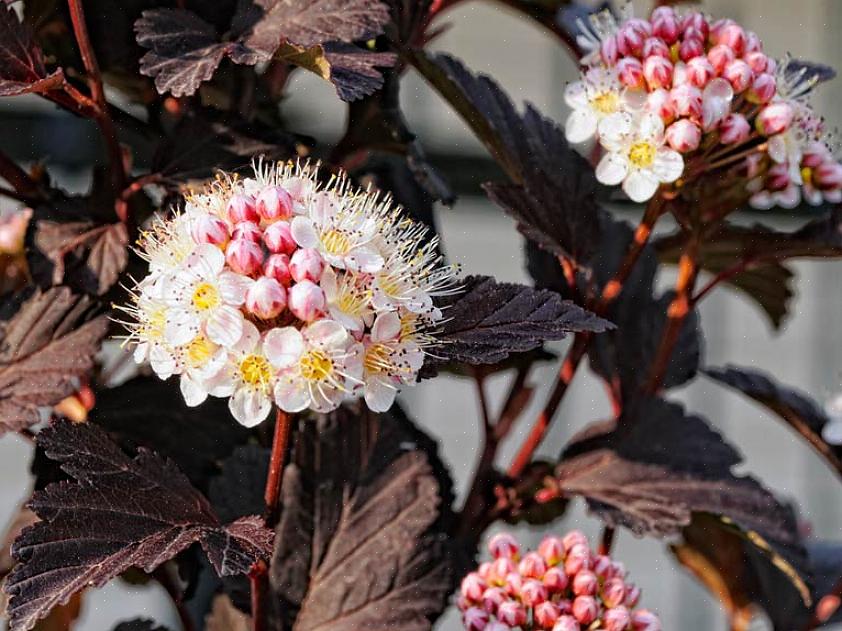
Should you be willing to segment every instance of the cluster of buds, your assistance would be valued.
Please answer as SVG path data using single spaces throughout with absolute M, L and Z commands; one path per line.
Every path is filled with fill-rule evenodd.
M 842 167 L 833 156 L 825 136 L 824 124 L 806 99 L 820 74 L 788 58 L 779 63 L 767 56 L 757 35 L 729 19 L 714 21 L 699 11 L 679 15 L 672 7 L 657 7 L 648 20 L 626 16 L 619 23 L 609 11 L 592 16 L 589 24 L 580 21 L 579 45 L 588 52 L 582 59 L 581 80 L 567 85 L 564 99 L 573 110 L 566 123 L 566 135 L 571 142 L 583 142 L 595 136 L 604 153 L 596 169 L 597 178 L 606 185 L 620 185 L 632 200 L 642 202 L 652 197 L 660 185 L 689 180 L 702 174 L 727 170 L 746 180 L 747 193 L 753 206 L 796 205 L 803 199 L 812 204 L 842 200 Z
M 467 631 L 506 631 L 510 629 L 564 631 L 578 631 L 588 629 L 603 629 L 607 631 L 661 631 L 660 621 L 652 612 L 635 608 L 640 597 L 640 589 L 627 581 L 623 565 L 591 550 L 586 537 L 580 531 L 571 531 L 563 537 L 548 536 L 541 542 L 537 551 L 528 552 L 521 557 L 519 545 L 511 535 L 503 533 L 492 537 L 488 546 L 493 560 L 482 564 L 462 580 L 458 602 Z
M 184 211 L 157 220 L 141 236 L 139 253 L 149 262 L 149 274 L 134 287 L 132 303 L 122 309 L 130 315 L 128 341 L 135 344 L 135 360 L 148 362 L 161 379 L 180 374 L 181 390 L 188 405 L 198 405 L 208 396 L 229 397 L 230 412 L 242 424 L 252 426 L 269 414 L 273 402 L 288 413 L 309 409 L 323 413 L 336 408 L 344 399 L 362 396 L 371 410 L 387 411 L 401 386 L 414 383 L 427 351 L 436 340 L 429 333 L 443 315 L 432 303 L 435 296 L 454 291 L 454 268 L 442 266 L 435 239 L 428 239 L 426 228 L 407 219 L 388 199 L 380 199 L 377 194 L 353 189 L 342 174 L 320 188 L 316 169 L 305 164 L 257 165 L 254 178 L 220 177 L 202 192 L 188 196 Z

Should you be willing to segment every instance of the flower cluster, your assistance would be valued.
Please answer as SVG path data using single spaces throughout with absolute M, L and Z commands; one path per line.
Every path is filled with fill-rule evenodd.
M 248 427 L 265 419 L 273 402 L 288 413 L 309 409 L 321 412 L 333 410 L 346 398 L 362 396 L 371 410 L 387 411 L 401 386 L 414 383 L 428 347 L 435 342 L 429 331 L 442 316 L 432 299 L 454 289 L 454 268 L 442 266 L 435 238 L 428 240 L 427 229 L 404 217 L 398 208 L 376 194 L 353 189 L 342 174 L 323 188 L 317 184 L 317 170 L 306 165 L 282 164 L 256 167 L 254 178 L 220 177 L 202 192 L 187 197 L 185 210 L 165 219 L 159 218 L 141 235 L 139 252 L 149 262 L 149 274 L 134 287 L 132 304 L 122 308 L 131 315 L 128 340 L 135 343 L 135 360 L 148 362 L 161 379 L 180 374 L 181 390 L 188 405 L 199 405 L 207 396 L 228 397 L 231 414 Z
M 495 535 L 489 542 L 489 550 L 494 560 L 482 564 L 462 580 L 458 603 L 467 631 L 506 631 L 510 629 L 566 631 L 577 631 L 596 628 L 608 631 L 660 631 L 661 627 L 658 617 L 644 609 L 634 610 L 640 596 L 640 590 L 625 580 L 626 573 L 622 564 L 611 560 L 608 556 L 596 554 L 590 549 L 586 538 L 580 531 L 571 531 L 562 538 L 551 536 L 544 538 L 536 552 L 529 552 L 521 557 L 518 542 L 506 533 Z
M 778 63 L 765 54 L 759 37 L 730 19 L 714 21 L 700 12 L 677 13 L 672 7 L 658 7 L 648 20 L 626 16 L 618 22 L 608 11 L 593 16 L 588 24 L 580 21 L 579 45 L 588 52 L 583 58 L 581 79 L 567 86 L 564 99 L 573 110 L 566 123 L 566 135 L 570 142 L 583 142 L 595 136 L 604 152 L 595 172 L 598 180 L 607 185 L 620 185 L 632 200 L 642 202 L 652 197 L 659 186 L 727 168 L 743 179 L 753 207 L 767 208 L 777 204 L 792 207 L 803 199 L 814 205 L 827 201 L 842 201 L 842 167 L 832 154 L 823 121 L 809 105 L 808 96 L 821 73 L 788 58 Z

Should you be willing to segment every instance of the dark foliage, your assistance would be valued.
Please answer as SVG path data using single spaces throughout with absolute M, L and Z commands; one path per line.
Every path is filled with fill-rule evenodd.
M 49 73 L 45 69 L 43 53 L 33 39 L 28 29 L 20 24 L 16 11 L 11 6 L 0 6 L 0 68 L 0 96 L 14 96 L 32 92 L 45 93 L 63 82 L 63 74 L 61 70 Z

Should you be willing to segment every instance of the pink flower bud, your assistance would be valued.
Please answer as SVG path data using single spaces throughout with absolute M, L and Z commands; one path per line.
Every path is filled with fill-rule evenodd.
M 497 618 L 502 622 L 512 627 L 516 627 L 525 624 L 527 619 L 527 613 L 524 607 L 515 601 L 507 601 L 500 605 L 497 612 Z
M 698 125 L 687 119 L 680 119 L 668 127 L 666 131 L 666 139 L 669 145 L 674 149 L 682 153 L 691 152 L 698 148 L 701 138 L 701 130 Z
M 680 33 L 680 26 L 674 11 L 671 7 L 658 7 L 653 12 L 650 19 L 652 25 L 653 35 L 662 39 L 667 45 L 671 45 L 677 41 Z
M 236 272 L 245 275 L 250 276 L 260 271 L 262 267 L 263 259 L 263 251 L 261 246 L 250 240 L 244 239 L 236 239 L 229 242 L 226 248 L 225 255 L 226 261 L 230 268 Z
M 618 561 L 612 561 L 611 566 L 609 573 L 609 578 L 617 578 L 624 579 L 626 575 L 626 571 L 625 567 L 623 563 Z
M 291 234 L 290 224 L 285 221 L 278 221 L 269 225 L 263 233 L 263 240 L 267 247 L 271 252 L 278 253 L 290 254 L 295 251 L 297 245 Z
M 754 73 L 748 64 L 744 61 L 740 59 L 735 59 L 727 64 L 722 74 L 723 77 L 730 83 L 733 88 L 735 93 L 740 93 L 751 87 L 754 76 Z
M 673 108 L 677 116 L 684 116 L 695 119 L 700 119 L 702 115 L 702 107 L 703 103 L 702 96 L 702 92 L 697 88 L 688 84 L 684 84 L 674 88 L 670 92 L 670 97 Z
M 293 208 L 293 200 L 289 193 L 284 189 L 278 186 L 268 186 L 261 191 L 256 200 L 255 206 L 258 213 L 265 221 L 271 222 L 283 219 L 287 219 L 291 217 Z
M 603 624 L 605 628 L 605 631 L 626 631 L 631 622 L 631 617 L 628 609 L 622 606 L 609 609 L 603 614 Z
M 304 280 L 292 286 L 288 292 L 288 308 L 297 318 L 305 322 L 311 322 L 321 316 L 324 312 L 326 299 L 323 290 L 317 285 L 308 280 Z
M 745 32 L 741 26 L 734 22 L 730 22 L 717 31 L 715 43 L 725 45 L 733 49 L 737 56 L 741 56 L 745 50 L 746 40 L 746 36 Z
M 842 166 L 838 162 L 828 161 L 815 168 L 812 175 L 815 186 L 821 190 L 826 191 L 842 188 Z
M 635 30 L 645 38 L 652 35 L 652 26 L 650 22 L 643 18 L 630 18 L 625 23 L 626 26 Z
M 645 80 L 642 63 L 638 59 L 631 57 L 624 57 L 618 61 L 616 68 L 617 68 L 619 80 L 625 86 L 632 89 L 643 88 Z
M 254 200 L 251 196 L 242 194 L 236 194 L 232 196 L 227 205 L 226 212 L 228 218 L 233 225 L 243 221 L 249 221 L 258 222 L 260 218 L 254 206 Z
M 245 221 L 235 224 L 232 233 L 232 239 L 244 239 L 252 241 L 259 244 L 262 242 L 263 232 L 259 227 L 257 223 L 249 221 Z
M 568 579 L 566 574 L 561 567 L 550 567 L 544 575 L 543 581 L 549 592 L 554 593 L 562 592 L 568 586 Z
M 524 557 L 517 568 L 521 575 L 527 578 L 532 578 L 541 579 L 547 570 L 547 567 L 545 562 L 541 555 L 535 552 L 529 552 Z
M 735 53 L 731 48 L 724 45 L 717 45 L 708 50 L 707 57 L 711 64 L 717 74 L 721 74 L 727 64 L 735 59 Z
M 761 52 L 763 47 L 762 42 L 759 37 L 755 32 L 751 31 L 746 31 L 745 51 L 746 55 L 750 53 Z
M 675 111 L 670 96 L 670 92 L 665 89 L 657 89 L 648 94 L 645 106 L 645 110 L 659 116 L 667 126 L 675 117 Z
M 488 547 L 490 553 L 495 559 L 503 557 L 511 559 L 515 561 L 519 559 L 520 553 L 520 548 L 518 543 L 514 537 L 508 533 L 498 533 L 489 540 Z
M 295 251 L 290 258 L 289 270 L 293 279 L 297 282 L 304 280 L 309 280 L 317 283 L 321 277 L 325 262 L 317 250 L 309 248 L 303 248 Z
M 285 254 L 271 254 L 265 261 L 263 267 L 263 275 L 276 280 L 282 285 L 286 287 L 291 283 L 292 279 L 289 268 L 289 257 Z
M 502 557 L 495 560 L 492 564 L 489 574 L 488 582 L 498 586 L 503 586 L 506 581 L 506 577 L 511 573 L 516 573 L 516 567 L 514 563 L 510 558 Z
M 570 615 L 561 615 L 552 629 L 552 631 L 580 631 L 581 628 L 576 618 Z
M 275 279 L 264 276 L 255 280 L 247 290 L 245 304 L 247 310 L 259 318 L 265 320 L 277 317 L 285 309 L 287 300 L 286 291 L 282 285 Z
M 794 111 L 792 107 L 789 103 L 781 101 L 769 104 L 761 110 L 756 119 L 756 126 L 758 131 L 763 135 L 770 136 L 781 133 L 789 127 L 794 117 Z
M 553 536 L 546 536 L 541 542 L 538 548 L 538 552 L 545 561 L 547 565 L 552 566 L 556 565 L 563 560 L 565 552 L 564 546 L 562 541 L 559 537 Z
M 469 602 L 476 603 L 481 600 L 487 587 L 486 582 L 475 572 L 471 572 L 463 578 L 460 588 L 460 594 Z
M 573 580 L 572 587 L 573 593 L 577 595 L 595 595 L 597 591 L 599 583 L 596 574 L 587 570 L 583 570 L 576 574 Z
M 533 612 L 534 621 L 540 629 L 553 629 L 553 627 L 559 618 L 559 609 L 553 602 L 542 602 L 536 606 Z
M 599 614 L 599 609 L 596 600 L 591 596 L 583 595 L 585 596 L 577 596 L 574 600 L 572 606 L 573 615 L 582 625 L 589 625 L 596 620 Z
M 631 585 L 626 588 L 626 594 L 624 604 L 626 607 L 633 608 L 638 604 L 641 594 L 640 588 L 635 585 Z
M 687 62 L 692 59 L 705 54 L 704 44 L 702 40 L 695 38 L 689 38 L 682 41 L 679 47 L 679 57 L 682 61 Z
M 604 580 L 611 577 L 608 576 L 611 566 L 611 561 L 609 557 L 605 555 L 596 555 L 592 562 L 592 569 L 600 579 Z
M 645 40 L 642 54 L 643 58 L 654 56 L 659 56 L 669 60 L 671 56 L 669 46 L 661 38 L 655 37 L 650 37 Z
M 503 587 L 507 594 L 513 597 L 517 597 L 519 595 L 523 585 L 523 577 L 516 571 L 514 572 L 510 572 L 506 577 Z
M 583 570 L 590 570 L 591 556 L 589 548 L 585 545 L 581 544 L 575 544 L 568 552 L 564 567 L 565 571 L 568 576 L 572 576 Z
M 561 615 L 572 615 L 572 601 L 568 599 L 561 599 L 556 601 L 556 604 L 558 607 Z
M 532 579 L 527 579 L 523 584 L 520 591 L 520 598 L 523 604 L 527 607 L 533 607 L 547 600 L 548 596 L 548 590 L 540 580 Z
M 631 626 L 634 631 L 661 631 L 661 624 L 659 619 L 656 615 L 646 609 L 636 611 L 631 614 Z
M 672 62 L 665 58 L 660 56 L 652 56 L 646 58 L 643 63 L 643 68 L 644 76 L 650 89 L 652 90 L 660 88 L 669 88 L 672 82 L 673 66 Z
M 750 102 L 756 104 L 764 104 L 770 102 L 776 93 L 776 81 L 775 77 L 767 72 L 757 75 L 754 79 L 750 88 L 746 93 L 746 99 Z
M 489 616 L 487 612 L 482 609 L 475 607 L 466 609 L 463 615 L 463 620 L 464 626 L 467 631 L 485 631 L 489 622 Z
M 616 64 L 619 58 L 619 54 L 616 37 L 612 35 L 605 38 L 602 42 L 600 48 L 600 55 L 602 60 L 607 66 L 612 67 Z
M 502 588 L 498 587 L 490 587 L 485 590 L 482 596 L 482 605 L 485 610 L 492 614 L 496 614 L 498 607 L 504 602 L 508 600 L 508 596 Z
M 576 545 L 581 545 L 588 547 L 589 543 L 587 537 L 580 530 L 572 530 L 564 535 L 562 541 L 565 551 L 568 552 Z
M 465 599 L 460 595 L 459 595 L 456 602 L 457 606 L 460 611 L 464 611 L 470 608 L 471 604 Z
M 719 125 L 720 137 L 721 144 L 738 144 L 746 141 L 750 134 L 750 125 L 744 116 L 738 113 L 731 113 L 724 118 Z
M 633 18 L 626 21 L 617 31 L 616 36 L 618 50 L 621 55 L 628 56 L 639 56 L 642 54 L 643 44 L 646 38 L 651 35 L 651 26 L 647 21 Z
M 207 243 L 223 247 L 229 242 L 229 233 L 227 224 L 221 218 L 207 214 L 198 217 L 192 221 L 191 228 L 191 235 L 194 241 L 199 244 Z
M 702 41 L 706 40 L 710 32 L 710 26 L 705 15 L 699 12 L 693 11 L 685 14 L 682 18 L 680 23 L 680 27 L 683 34 L 686 38 L 688 29 L 692 29 L 700 34 Z
M 601 593 L 604 604 L 608 607 L 616 607 L 624 603 L 627 595 L 627 589 L 623 580 L 618 577 L 613 577 L 604 582 Z
M 485 631 L 511 631 L 511 627 L 497 620 L 495 620 L 490 622 L 488 626 L 486 627 Z
M 758 74 L 767 72 L 768 64 L 768 57 L 763 52 L 757 51 L 748 53 L 744 56 L 744 60 L 754 72 Z
M 490 580 L 489 577 L 491 573 L 491 569 L 492 565 L 491 562 L 482 562 L 479 566 L 477 571 L 481 578 L 487 582 Z
M 686 62 L 686 67 L 687 79 L 690 84 L 700 88 L 705 86 L 715 75 L 715 71 L 713 65 L 706 57 L 700 56 L 691 59 Z
M 765 187 L 770 191 L 781 191 L 789 187 L 791 183 L 791 178 L 789 168 L 787 164 L 776 164 L 770 167 L 766 175 Z

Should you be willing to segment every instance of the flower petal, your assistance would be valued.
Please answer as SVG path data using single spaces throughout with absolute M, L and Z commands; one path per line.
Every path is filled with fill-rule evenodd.
M 655 177 L 661 182 L 673 182 L 679 178 L 683 172 L 684 168 L 684 164 L 683 157 L 676 151 L 662 147 L 658 150 L 652 167 Z
M 631 200 L 639 203 L 648 200 L 653 196 L 659 185 L 659 182 L 651 171 L 643 170 L 631 171 L 623 183 L 623 189 Z
M 299 246 L 303 248 L 316 248 L 319 244 L 319 238 L 314 223 L 310 218 L 302 216 L 297 216 L 292 219 L 290 230 L 292 237 Z
M 217 285 L 223 302 L 230 305 L 238 306 L 244 304 L 246 292 L 254 281 L 248 277 L 232 272 L 226 271 L 219 275 Z
M 314 385 L 310 384 L 311 409 L 320 413 L 326 413 L 335 410 L 340 404 L 344 396 L 344 392 L 336 388 L 322 382 Z
M 664 123 L 660 116 L 648 112 L 642 114 L 639 119 L 636 133 L 637 137 L 643 140 L 653 140 L 660 141 L 664 133 Z
M 202 403 L 206 400 L 208 393 L 199 382 L 194 380 L 189 375 L 183 374 L 180 380 L 180 390 L 188 407 L 195 407 Z
M 303 381 L 293 378 L 280 378 L 276 384 L 274 391 L 274 398 L 277 405 L 286 412 L 292 413 L 301 411 L 307 408 L 310 404 L 310 395 L 308 389 Z
M 320 279 L 319 284 L 325 294 L 325 297 L 328 302 L 333 302 L 338 294 L 338 286 L 337 275 L 331 265 L 326 265 L 324 270 Z
M 372 328 L 371 335 L 372 342 L 382 342 L 394 340 L 399 337 L 401 329 L 401 323 L 400 318 L 397 312 L 393 311 L 378 315 Z
M 397 393 L 397 388 L 385 380 L 378 378 L 373 378 L 366 381 L 364 398 L 367 405 L 372 411 L 379 412 L 386 412 L 392 407 Z
M 247 388 L 239 388 L 229 400 L 229 409 L 236 420 L 242 425 L 246 427 L 253 427 L 257 425 L 265 419 L 271 410 L 271 402 L 269 398 L 261 393 Z
M 576 81 L 567 84 L 564 91 L 564 99 L 566 104 L 571 108 L 575 110 L 580 109 L 584 109 L 588 107 L 588 102 L 587 91 L 584 82 L 580 81 Z
M 589 139 L 596 133 L 598 118 L 590 109 L 576 109 L 567 118 L 565 126 L 565 131 L 566 139 L 571 143 L 580 143 Z
M 200 328 L 200 320 L 196 315 L 184 309 L 172 308 L 166 312 L 166 320 L 164 330 L 164 337 L 167 342 L 175 346 L 180 346 L 188 343 L 194 339 L 199 334 Z
M 598 129 L 601 144 L 611 151 L 624 146 L 628 136 L 633 131 L 634 125 L 634 120 L 631 114 L 624 112 L 617 112 L 606 117 L 599 121 Z
M 305 350 L 305 340 L 299 331 L 293 327 L 284 327 L 282 328 L 274 328 L 267 333 L 263 343 L 263 351 L 269 362 L 276 368 L 281 369 L 293 366 L 301 357 Z
M 350 339 L 348 333 L 344 327 L 336 321 L 330 320 L 320 320 L 308 326 L 303 332 L 303 334 L 308 343 L 327 349 L 344 348 Z
M 242 313 L 237 309 L 231 306 L 223 305 L 215 309 L 206 322 L 206 332 L 208 339 L 215 343 L 228 348 L 232 348 L 240 339 L 243 333 L 244 319 Z
M 629 169 L 629 164 L 626 157 L 618 153 L 606 153 L 600 161 L 596 169 L 596 176 L 598 181 L 607 185 L 616 185 L 623 181 L 628 173 Z
M 355 270 L 370 274 L 376 273 L 381 270 L 384 264 L 383 256 L 373 248 L 366 246 L 361 246 L 353 249 L 344 259 L 349 270 Z
M 160 379 L 167 379 L 177 372 L 178 366 L 177 362 L 174 356 L 159 344 L 154 344 L 150 346 L 149 355 L 149 359 L 151 368 Z
M 260 334 L 255 325 L 250 321 L 243 319 L 242 332 L 241 336 L 238 342 L 233 346 L 232 351 L 237 354 L 249 354 L 255 349 L 260 339 Z

